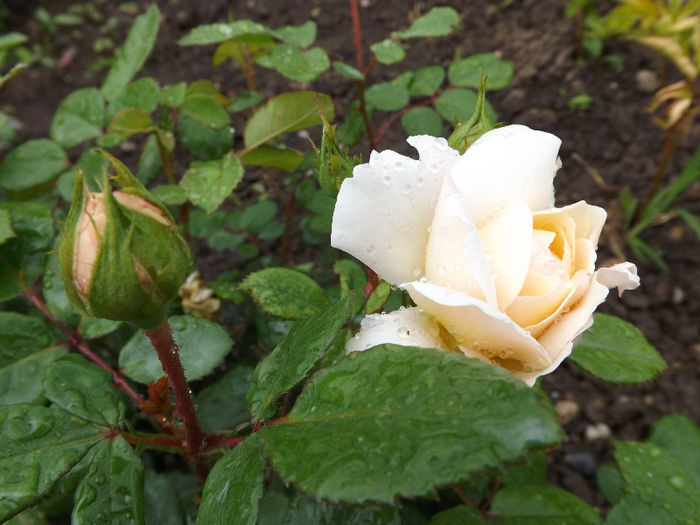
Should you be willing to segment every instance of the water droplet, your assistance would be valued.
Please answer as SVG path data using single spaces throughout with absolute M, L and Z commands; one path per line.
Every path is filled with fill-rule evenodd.
M 438 273 L 441 275 L 443 275 L 447 272 L 446 271 L 445 267 L 441 265 L 438 269 Z
M 366 251 L 368 255 L 373 255 L 375 252 L 375 246 L 373 245 L 369 245 Z
M 412 269 L 412 273 L 413 277 L 418 278 L 422 273 L 421 268 L 419 267 L 415 267 Z
M 394 166 L 396 171 L 403 171 L 404 167 L 403 163 L 401 161 L 397 161 Z
M 668 481 L 671 486 L 676 489 L 679 490 L 683 489 L 685 484 L 685 480 L 680 476 L 676 475 L 670 477 Z
M 386 173 L 383 177 L 383 180 L 386 185 L 390 185 L 392 181 L 392 179 L 391 175 L 387 174 Z

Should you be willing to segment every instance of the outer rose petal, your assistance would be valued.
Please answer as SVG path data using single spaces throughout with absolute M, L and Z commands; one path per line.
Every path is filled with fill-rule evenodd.
M 454 166 L 451 175 L 457 187 L 463 195 L 478 227 L 492 214 L 515 198 L 522 198 L 534 212 L 554 206 L 554 194 L 553 179 L 560 164 L 557 160 L 557 155 L 561 142 L 560 138 L 548 133 L 534 130 L 521 125 L 510 125 L 487 132 L 472 145 Z
M 361 329 L 353 338 L 348 341 L 346 348 L 347 353 L 362 351 L 381 344 L 393 344 L 431 348 L 449 349 L 441 337 L 439 325 L 429 316 L 416 307 L 400 309 L 390 313 L 374 314 L 366 316 L 361 323 Z
M 544 348 L 524 330 L 498 309 L 464 294 L 438 286 L 428 282 L 414 281 L 400 286 L 408 291 L 415 303 L 427 313 L 435 317 L 460 346 L 482 354 L 486 359 L 497 358 L 503 360 L 513 360 L 521 363 L 519 368 L 538 370 L 548 366 L 550 361 Z M 518 375 L 518 370 L 511 370 Z
M 339 192 L 333 218 L 331 237 L 331 245 L 351 254 L 373 269 L 382 278 L 395 285 L 422 276 L 429 228 L 431 224 L 439 192 L 444 179 L 458 158 L 458 153 L 450 148 L 445 139 L 426 136 L 418 136 L 409 138 L 409 143 L 418 149 L 420 160 L 415 160 L 388 150 L 380 153 L 372 152 L 369 162 L 355 167 L 354 176 L 344 181 Z

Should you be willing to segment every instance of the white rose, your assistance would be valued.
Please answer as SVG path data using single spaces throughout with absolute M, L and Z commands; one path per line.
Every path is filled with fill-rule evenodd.
M 385 343 L 433 347 L 460 352 L 508 369 L 531 386 L 539 376 L 551 372 L 570 354 L 575 338 L 592 324 L 592 312 L 606 298 L 609 288 L 617 287 L 619 292 L 639 286 L 635 265 L 626 262 L 594 271 L 597 243 L 607 212 L 583 201 L 555 209 L 553 179 L 561 164 L 557 156 L 561 140 L 554 135 L 512 124 L 486 133 L 461 156 L 449 147 L 445 139 L 426 136 L 409 137 L 408 142 L 419 151 L 419 161 L 388 151 L 371 153 L 369 162 L 356 167 L 352 177 L 342 183 L 333 218 L 331 243 L 362 261 L 386 281 L 407 291 L 417 306 L 393 312 L 366 316 L 359 332 L 348 344 L 349 353 Z

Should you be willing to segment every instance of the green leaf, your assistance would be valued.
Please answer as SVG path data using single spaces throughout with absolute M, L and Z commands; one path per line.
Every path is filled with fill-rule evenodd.
M 246 366 L 238 366 L 228 371 L 221 379 L 198 394 L 196 398 L 197 414 L 200 425 L 204 432 L 213 432 L 219 430 L 232 429 L 249 419 L 245 398 L 253 373 L 253 368 Z
M 247 152 L 241 157 L 241 161 L 245 164 L 272 167 L 288 173 L 296 170 L 304 159 L 304 156 L 297 152 L 289 149 L 270 146 L 264 144 L 252 150 Z
M 307 51 L 302 50 L 300 47 L 289 44 L 281 44 L 274 47 L 269 57 L 273 68 L 283 75 L 298 82 L 309 82 L 316 79 L 322 73 L 330 68 L 330 61 L 325 51 L 319 47 L 315 47 Z
M 396 111 L 401 109 L 409 103 L 409 94 L 407 89 L 403 84 L 396 82 L 381 82 L 373 85 L 366 90 L 365 96 L 367 104 L 373 108 L 383 111 Z
M 220 325 L 207 320 L 190 316 L 171 316 L 169 320 L 174 339 L 180 350 L 179 355 L 188 381 L 192 381 L 202 378 L 210 373 L 220 364 L 231 349 L 232 341 L 226 332 Z M 143 332 L 137 332 L 126 344 L 121 350 L 119 358 L 119 366 L 125 375 L 135 381 L 146 384 L 157 380 L 164 375 L 160 362 L 155 351 Z
M 125 108 L 117 112 L 112 119 L 109 125 L 109 131 L 113 133 L 117 133 L 128 137 L 134 134 L 143 133 L 148 133 L 153 130 L 154 124 L 150 116 L 145 112 L 137 108 Z
M 653 505 L 645 501 L 637 495 L 628 495 L 610 510 L 607 517 L 606 525 L 619 525 L 642 524 L 665 525 L 676 525 L 681 523 L 676 517 L 673 510 L 668 510 L 659 505 Z M 691 520 L 686 523 L 693 523 Z
M 340 74 L 352 80 L 361 82 L 365 81 L 364 75 L 356 68 L 346 63 L 338 61 L 334 61 L 333 66 L 336 71 Z
M 66 354 L 67 350 L 64 346 L 52 346 L 31 353 L 23 352 L 18 352 L 14 360 L 0 364 L 0 405 L 9 405 L 23 403 L 40 404 L 45 401 L 42 382 L 47 370 L 53 361 Z
M 312 21 L 307 21 L 297 26 L 287 26 L 281 27 L 275 30 L 270 30 L 270 34 L 288 44 L 293 44 L 302 47 L 307 47 L 313 43 L 316 37 L 317 29 L 316 23 Z
M 22 190 L 51 180 L 64 170 L 68 164 L 65 152 L 60 145 L 50 139 L 38 139 L 25 142 L 11 151 L 0 165 L 0 187 L 13 191 Z
M 224 107 L 214 97 L 207 95 L 188 95 L 180 107 L 181 112 L 185 115 L 205 126 L 214 129 L 220 129 L 231 125 L 231 121 L 230 116 Z
M 181 105 L 185 98 L 187 88 L 187 84 L 184 82 L 179 82 L 175 84 L 165 86 L 160 93 L 159 98 L 159 102 L 164 106 L 171 108 L 176 108 Z
M 203 25 L 196 27 L 185 36 L 178 40 L 178 44 L 182 46 L 193 45 L 204 45 L 222 42 L 246 34 L 264 34 L 268 33 L 269 29 L 262 25 L 248 20 L 240 20 L 230 23 L 220 23 L 208 25 Z
M 514 72 L 514 62 L 503 60 L 499 58 L 493 53 L 483 53 L 470 56 L 470 57 L 453 61 L 450 65 L 448 71 L 448 75 L 451 82 L 456 86 L 478 89 L 480 85 L 482 70 L 487 79 L 486 89 L 495 90 L 506 88 L 509 84 Z
M 452 7 L 434 7 L 429 12 L 415 20 L 407 30 L 394 33 L 391 36 L 404 39 L 422 37 L 434 37 L 445 36 L 449 34 L 455 29 L 459 22 L 459 15 Z
M 700 238 L 700 221 L 696 215 L 689 211 L 682 209 L 678 208 L 674 210 L 676 214 L 682 218 L 690 228 L 699 240 Z
M 366 309 L 367 314 L 371 314 L 380 310 L 386 303 L 392 291 L 389 283 L 385 281 L 381 281 L 367 300 Z
M 268 199 L 264 199 L 232 214 L 227 217 L 226 222 L 231 228 L 238 230 L 242 230 L 254 233 L 258 233 L 271 223 L 278 211 L 277 204 L 273 201 Z
M 185 525 L 186 522 L 181 507 L 181 502 L 171 478 L 165 475 L 157 474 L 150 470 L 146 470 L 144 474 L 144 521 L 146 525 Z
M 12 227 L 17 236 L 8 240 L 0 246 L 0 300 L 4 300 L 22 292 L 23 288 L 22 284 L 18 279 L 22 280 L 26 283 L 31 283 L 33 279 L 44 271 L 44 262 L 46 258 L 46 252 L 52 248 L 54 243 L 54 223 L 49 206 L 35 202 L 0 202 L 0 209 L 10 213 Z
M 540 396 L 507 371 L 458 354 L 431 349 L 382 345 L 366 351 L 350 354 L 335 366 L 321 371 L 306 387 L 287 417 L 261 429 L 266 452 L 280 476 L 306 493 L 329 500 L 394 502 L 397 493 L 408 497 L 432 493 L 434 486 L 449 485 L 469 479 L 470 472 L 486 469 L 522 456 L 527 447 L 540 447 L 554 443 L 562 437 L 553 410 L 543 402 Z
M 284 318 L 295 319 L 312 315 L 328 307 L 329 303 L 321 287 L 311 278 L 300 272 L 284 268 L 267 268 L 251 274 L 238 286 L 249 293 L 258 305 L 262 307 L 269 314 Z
M 54 346 L 54 337 L 50 330 L 39 320 L 12 312 L 0 312 L 0 405 L 20 403 L 37 403 L 43 401 L 43 392 L 42 381 L 49 365 L 55 360 L 67 352 L 67 348 Z
M 408 135 L 420 135 L 425 134 L 437 137 L 443 136 L 443 122 L 441 117 L 434 109 L 424 106 L 414 108 L 403 114 L 401 118 L 401 122 L 404 129 Z
M 84 316 L 80 320 L 79 332 L 84 339 L 95 339 L 116 331 L 122 324 L 122 322 Z
M 247 394 L 247 404 L 254 419 L 260 419 L 265 416 L 268 408 L 280 395 L 300 382 L 312 368 L 323 356 L 329 346 L 337 336 L 340 329 L 350 315 L 348 299 L 338 302 L 326 309 L 307 318 L 297 320 L 286 337 L 277 345 L 273 351 L 260 361 L 255 369 L 250 388 Z
M 432 95 L 439 89 L 443 82 L 445 77 L 445 70 L 439 66 L 428 66 L 414 71 L 414 74 L 408 88 L 409 94 L 413 96 L 420 95 Z
M 357 263 L 348 259 L 342 259 L 335 262 L 334 267 L 334 272 L 339 276 L 341 296 L 349 296 L 352 309 L 352 315 L 355 316 L 360 313 L 365 304 L 365 298 L 363 294 L 364 288 L 367 282 L 365 270 Z
M 159 175 L 162 169 L 162 160 L 157 138 L 155 134 L 151 134 L 147 139 L 142 152 L 139 158 L 136 176 L 142 184 L 147 185 Z
M 72 515 L 72 523 L 144 524 L 143 465 L 128 443 L 120 435 L 115 438 L 101 442 L 91 452 L 91 461 L 88 469 L 76 490 Z
M 442 117 L 446 119 L 451 124 L 458 122 L 465 122 L 472 116 L 477 105 L 477 94 L 469 89 L 456 88 L 447 90 L 440 95 L 434 102 L 435 107 Z M 486 114 L 492 120 L 496 120 L 496 114 L 493 108 L 487 100 L 486 103 Z
M 158 8 L 154 3 L 146 12 L 135 19 L 131 29 L 123 45 L 118 51 L 102 85 L 101 91 L 106 100 L 112 100 L 120 93 L 144 64 L 155 42 L 159 27 L 160 15 Z
M 522 485 L 543 484 L 547 484 L 547 458 L 545 452 L 533 452 L 528 455 L 527 461 L 511 465 L 506 468 L 501 478 L 504 486 Z
M 379 63 L 390 64 L 403 60 L 406 55 L 405 51 L 400 43 L 390 39 L 385 39 L 385 40 L 375 43 L 370 46 L 370 49 L 374 54 Z
M 115 147 L 121 144 L 126 141 L 126 137 L 122 135 L 115 133 L 106 133 L 97 138 L 96 143 L 99 148 L 106 149 L 110 149 Z
M 265 466 L 259 434 L 253 434 L 221 458 L 216 464 L 207 478 L 203 491 L 197 522 L 201 525 L 227 525 L 233 523 L 244 525 L 254 525 L 257 521 L 259 502 L 263 492 L 263 470 Z
M 189 153 L 199 160 L 218 160 L 231 150 L 234 138 L 229 126 L 218 129 L 208 127 L 185 115 L 181 115 L 177 120 L 176 131 L 179 141 Z
M 192 163 L 180 181 L 180 185 L 192 202 L 207 212 L 210 213 L 217 209 L 231 193 L 243 177 L 244 169 L 238 158 L 231 151 L 221 159 L 213 161 L 197 161 Z
M 604 380 L 619 383 L 636 383 L 650 380 L 665 368 L 666 364 L 653 346 L 649 343 L 640 330 L 633 325 L 617 317 L 605 314 L 594 314 L 594 325 L 584 333 L 582 338 L 575 347 L 570 358 L 576 363 L 590 373 Z
M 542 484 L 512 486 L 504 488 L 497 493 L 493 501 L 490 512 L 500 517 L 506 525 L 594 525 L 602 523 L 599 514 L 596 509 L 574 495 L 561 489 Z
M 11 238 L 16 237 L 16 234 L 12 228 L 11 218 L 9 211 L 0 208 L 0 244 L 2 244 L 6 241 Z
M 55 483 L 78 463 L 94 443 L 102 438 L 101 431 L 90 424 L 59 409 L 33 405 L 18 405 L 0 406 L 0 433 L 3 437 L 3 445 L 0 449 L 0 521 L 4 521 L 37 502 L 53 487 Z
M 119 111 L 126 108 L 137 108 L 148 114 L 154 111 L 159 101 L 160 89 L 157 83 L 153 78 L 145 77 L 132 82 L 111 101 L 107 110 L 107 119 L 111 120 L 114 115 Z M 184 89 L 184 82 L 182 84 Z
M 318 502 L 294 493 L 291 499 L 280 502 L 278 497 L 269 502 L 275 502 L 281 509 L 277 511 L 274 522 L 271 509 L 264 509 L 265 499 L 261 501 L 259 525 L 303 525 L 398 525 L 402 523 L 397 508 L 375 505 L 370 505 L 360 508 L 353 506 L 333 505 L 323 501 Z M 267 493 L 266 498 L 277 493 Z M 264 511 L 267 511 L 268 515 L 264 516 Z M 264 517 L 269 521 L 262 521 Z
M 0 50 L 3 50 L 11 48 L 21 44 L 27 41 L 28 37 L 21 33 L 12 31 L 4 34 L 0 35 Z
M 257 105 L 264 99 L 263 95 L 261 93 L 253 91 L 247 91 L 238 95 L 228 108 L 229 111 L 234 113 L 241 112 Z
M 472 525 L 485 525 L 489 523 L 476 509 L 465 505 L 460 505 L 439 513 L 434 516 L 430 521 L 430 525 L 453 525 L 457 524 Z
M 104 116 L 104 101 L 100 91 L 95 88 L 90 87 L 74 91 L 61 101 L 51 122 L 50 133 L 51 138 L 66 148 L 70 148 L 82 142 L 98 136 L 101 132 Z
M 653 425 L 649 441 L 664 449 L 676 458 L 695 479 L 700 487 L 700 452 L 700 428 L 687 418 L 679 414 L 666 414 Z
M 700 487 L 694 478 L 672 454 L 652 443 L 617 442 L 615 455 L 623 477 L 627 483 L 626 490 L 627 494 L 609 515 L 609 523 L 623 523 L 619 518 L 623 511 L 617 510 L 617 517 L 613 514 L 618 507 L 629 510 L 630 504 L 629 497 L 633 497 L 649 510 L 646 515 L 665 515 L 666 519 L 655 520 L 651 523 L 677 523 L 681 522 L 692 523 L 700 513 Z
M 309 91 L 301 91 L 290 93 L 284 93 L 270 99 L 253 114 L 247 123 L 244 132 L 244 142 L 247 150 L 252 150 L 280 135 L 289 132 L 321 124 L 321 111 L 330 122 L 334 117 L 334 110 L 332 100 L 327 95 Z
M 80 355 L 69 354 L 53 362 L 46 374 L 44 385 L 47 397 L 54 403 L 73 415 L 94 423 L 111 427 L 116 427 L 119 423 L 123 408 L 118 400 L 115 389 L 112 385 L 112 377 L 109 372 L 88 361 Z
M 596 476 L 596 483 L 600 492 L 601 492 L 609 503 L 616 504 L 621 500 L 624 494 L 625 482 L 617 468 L 612 465 L 602 465 L 597 469 Z
M 180 186 L 173 184 L 163 184 L 155 187 L 150 190 L 153 196 L 155 197 L 164 204 L 169 205 L 180 205 L 185 203 L 187 199 L 187 196 L 184 191 Z

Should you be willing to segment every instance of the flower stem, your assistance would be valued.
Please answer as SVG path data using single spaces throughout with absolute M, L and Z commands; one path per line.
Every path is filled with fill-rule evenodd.
M 144 331 L 156 351 L 164 371 L 168 379 L 175 398 L 176 410 L 184 423 L 185 433 L 185 448 L 199 474 L 206 476 L 206 466 L 201 457 L 203 435 L 198 422 L 192 397 L 179 356 L 179 350 L 174 340 L 167 320 L 154 330 Z

